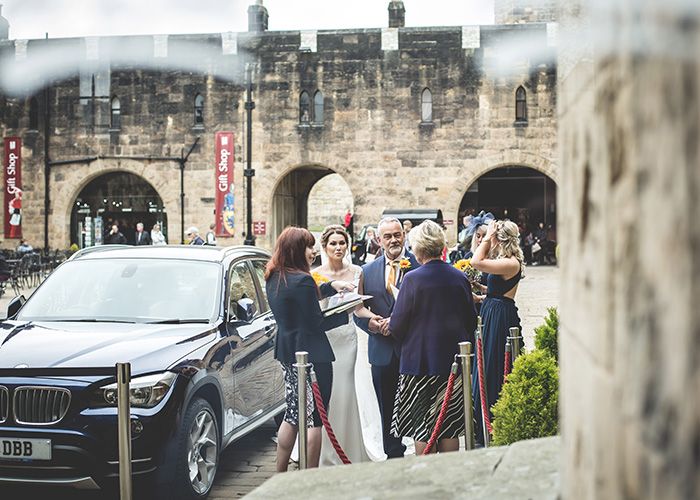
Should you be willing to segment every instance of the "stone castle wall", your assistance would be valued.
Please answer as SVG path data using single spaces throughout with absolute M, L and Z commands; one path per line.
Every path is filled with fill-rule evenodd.
M 256 242 L 270 248 L 275 238 L 274 210 L 276 191 L 296 169 L 323 169 L 339 174 L 352 193 L 356 224 L 374 223 L 386 208 L 442 208 L 446 219 L 455 220 L 464 192 L 481 174 L 503 165 L 524 165 L 558 179 L 555 52 L 549 24 L 500 26 L 249 33 L 167 37 L 164 50 L 162 37 L 126 37 L 51 41 L 84 55 L 83 69 L 109 60 L 109 96 L 118 96 L 122 104 L 120 129 L 111 130 L 107 121 L 109 101 L 94 99 L 94 109 L 83 103 L 79 77 L 57 82 L 49 91 L 51 110 L 50 159 L 61 162 L 93 158 L 51 167 L 50 246 L 68 247 L 71 211 L 77 195 L 88 182 L 106 171 L 130 171 L 150 182 L 166 204 L 170 241 L 180 240 L 180 165 L 177 160 L 198 140 L 184 168 L 185 226 L 208 227 L 214 208 L 214 134 L 218 131 L 234 131 L 236 235 L 220 244 L 242 244 L 246 218 L 244 170 L 246 158 L 245 65 L 252 61 L 254 110 L 252 131 L 253 221 L 267 221 L 268 232 Z M 22 226 L 34 241 L 43 241 L 43 115 L 37 131 L 28 131 L 28 97 L 1 97 L 0 120 L 5 135 L 20 135 L 24 141 L 25 218 Z M 299 96 L 304 89 L 312 96 L 319 89 L 324 95 L 324 123 L 300 125 Z M 527 91 L 528 123 L 515 123 L 515 90 L 522 85 Z M 433 120 L 421 123 L 421 94 L 426 87 L 432 92 Z M 204 124 L 194 126 L 193 101 L 198 92 L 204 99 Z M 112 56 L 123 45 L 146 59 L 146 64 Z M 15 41 L 0 42 L 0 59 L 17 58 Z M 508 59 L 523 40 L 534 48 L 531 53 Z M 27 59 L 40 45 L 43 41 L 29 41 Z M 43 91 L 36 97 L 43 107 Z
M 660 7 L 653 2 L 559 2 L 562 49 L 559 60 L 559 107 L 562 171 L 560 190 L 560 232 L 562 283 L 560 339 L 563 499 L 696 499 L 700 490 L 700 406 L 698 402 L 700 343 L 700 312 L 696 298 L 700 289 L 700 168 L 699 138 L 700 122 L 700 16 L 697 9 L 685 9 L 682 2 Z

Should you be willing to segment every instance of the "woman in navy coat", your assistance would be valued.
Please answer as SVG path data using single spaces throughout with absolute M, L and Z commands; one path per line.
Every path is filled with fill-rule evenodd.
M 285 381 L 287 410 L 278 432 L 277 472 L 286 472 L 298 430 L 298 381 L 296 368 L 291 365 L 296 362 L 296 351 L 306 351 L 316 373 L 324 405 L 328 406 L 332 383 L 332 363 L 335 358 L 325 332 L 346 322 L 348 315 L 334 314 L 324 318 L 318 302 L 322 297 L 333 295 L 343 290 L 353 290 L 354 284 L 340 281 L 325 282 L 319 289 L 310 273 L 310 267 L 316 255 L 314 236 L 306 228 L 287 227 L 279 237 L 274 254 L 268 264 L 265 274 L 267 297 L 277 324 L 275 341 L 274 356 L 282 366 Z M 314 412 L 309 420 L 308 445 L 308 467 L 317 467 L 321 450 L 322 423 L 312 397 L 306 414 Z
M 459 351 L 459 342 L 472 341 L 477 319 L 469 279 L 464 273 L 440 259 L 446 243 L 441 227 L 432 221 L 426 221 L 411 231 L 413 251 L 421 266 L 405 276 L 388 327 L 393 337 L 401 342 L 400 375 L 392 424 L 392 434 L 414 437 L 416 455 L 422 454 L 434 429 L 446 391 L 450 370 L 454 357 Z M 458 451 L 458 438 L 464 431 L 461 377 L 457 377 L 446 418 L 438 438 L 438 452 Z

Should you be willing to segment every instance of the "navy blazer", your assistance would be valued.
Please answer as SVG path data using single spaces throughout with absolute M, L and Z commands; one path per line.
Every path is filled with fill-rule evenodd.
M 335 358 L 325 332 L 348 322 L 347 314 L 333 314 L 325 318 L 320 308 L 316 285 L 312 277 L 305 273 L 288 273 L 286 281 L 280 278 L 279 273 L 273 273 L 266 282 L 267 297 L 277 324 L 274 349 L 274 358 L 284 363 L 296 363 L 296 351 L 308 351 L 308 362 L 333 362 Z M 330 296 L 336 293 L 330 282 L 323 284 L 319 287 L 323 296 Z
M 388 318 L 391 314 L 395 301 L 393 296 L 386 288 L 384 271 L 386 263 L 385 254 L 370 263 L 363 266 L 363 293 L 374 297 L 365 301 L 365 305 L 375 314 Z M 368 355 L 370 364 L 378 366 L 386 366 L 390 364 L 393 352 L 400 358 L 401 344 L 391 337 L 387 337 L 369 330 L 369 318 L 359 318 L 355 316 L 355 323 L 370 335 L 368 342 Z M 420 267 L 414 255 L 409 252 L 405 252 L 405 256 L 411 263 L 409 270 L 403 272 L 397 285 L 399 289 L 408 273 Z
M 464 341 L 471 341 L 473 346 L 473 333 L 476 327 L 477 319 L 469 280 L 465 273 L 440 260 L 431 260 L 415 271 L 406 276 L 389 324 L 392 335 L 397 341 L 402 343 L 399 372 L 403 374 L 422 376 L 449 375 L 454 356 L 459 352 L 458 343 Z

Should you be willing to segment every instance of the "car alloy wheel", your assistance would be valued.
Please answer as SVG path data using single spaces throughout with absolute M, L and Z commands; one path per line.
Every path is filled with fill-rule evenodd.
M 202 400 L 197 400 L 202 403 L 192 421 L 187 437 L 186 457 L 190 483 L 195 493 L 199 495 L 205 495 L 211 488 L 218 465 L 218 431 L 215 417 L 209 404 Z M 191 410 L 198 405 L 194 405 L 188 409 Z

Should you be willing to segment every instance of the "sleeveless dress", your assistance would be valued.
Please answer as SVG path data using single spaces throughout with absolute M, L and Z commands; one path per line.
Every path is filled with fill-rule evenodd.
M 498 399 L 503 383 L 503 378 L 505 359 L 505 345 L 511 327 L 521 328 L 519 315 L 514 300 L 503 295 L 515 287 L 521 278 L 522 267 L 517 274 L 508 280 L 504 280 L 500 275 L 488 274 L 487 296 L 483 302 L 480 310 L 483 326 L 483 346 L 485 385 L 488 398 L 489 418 L 492 418 L 491 408 Z M 480 392 L 478 377 L 478 366 L 475 361 L 472 370 L 472 389 L 475 425 L 475 441 L 483 445 L 482 414 Z
M 351 462 L 376 461 L 384 460 L 386 456 L 383 450 L 380 413 L 371 378 L 371 372 L 368 364 L 366 351 L 358 356 L 358 335 L 351 311 L 347 313 L 348 323 L 326 332 L 336 359 L 333 363 L 333 383 L 328 412 L 328 418 L 340 445 Z M 342 463 L 324 430 L 322 434 L 322 442 L 320 466 L 342 465 Z M 362 270 L 358 268 L 353 282 L 358 285 Z

